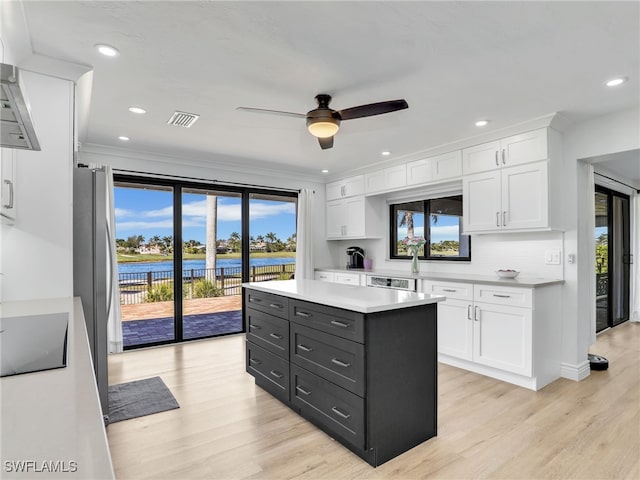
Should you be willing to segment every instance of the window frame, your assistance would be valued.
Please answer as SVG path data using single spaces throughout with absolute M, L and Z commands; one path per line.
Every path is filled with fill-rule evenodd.
M 429 219 L 431 215 L 431 202 L 447 198 L 458 197 L 462 198 L 462 194 L 451 194 L 434 197 L 423 199 L 402 201 L 389 204 L 389 259 L 394 260 L 405 260 L 410 261 L 411 257 L 407 255 L 396 255 L 397 243 L 402 239 L 396 238 L 397 232 L 397 216 L 395 210 L 396 206 L 408 203 L 422 202 L 425 219 L 424 232 L 424 236 L 426 243 L 424 247 L 425 254 L 417 256 L 419 260 L 436 261 L 471 262 L 472 254 L 471 235 L 466 235 L 469 239 L 469 251 L 468 256 L 462 257 L 458 256 L 454 257 L 442 255 L 431 255 L 431 231 Z

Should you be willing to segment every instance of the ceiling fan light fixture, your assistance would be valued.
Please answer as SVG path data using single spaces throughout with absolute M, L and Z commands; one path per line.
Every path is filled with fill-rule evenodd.
M 327 118 L 307 118 L 307 127 L 310 133 L 314 136 L 320 138 L 328 138 L 334 136 L 338 132 L 339 128 L 339 120 L 331 117 Z

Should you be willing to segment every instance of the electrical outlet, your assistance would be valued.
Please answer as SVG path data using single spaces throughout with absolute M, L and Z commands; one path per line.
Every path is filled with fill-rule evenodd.
M 550 265 L 560 265 L 561 261 L 561 251 L 559 250 L 547 250 L 545 253 L 545 264 Z

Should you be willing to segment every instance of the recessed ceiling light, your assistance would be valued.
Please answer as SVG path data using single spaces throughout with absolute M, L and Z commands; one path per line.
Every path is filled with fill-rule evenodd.
M 382 150 L 381 155 L 386 156 L 388 156 L 392 153 L 389 151 L 383 151 Z
M 613 87 L 618 86 L 624 83 L 629 79 L 625 77 L 616 77 L 618 78 L 609 79 L 611 80 L 607 81 L 605 85 L 608 87 Z
M 327 173 L 330 171 L 326 169 L 324 169 L 320 171 L 323 173 Z
M 119 51 L 114 47 L 104 44 L 99 44 L 95 46 L 99 52 L 100 53 L 105 56 L 112 57 L 116 57 L 119 55 Z
M 118 139 L 122 141 L 129 141 L 130 139 L 129 137 L 125 136 L 119 136 Z
M 137 107 L 133 106 L 128 108 L 129 111 L 136 114 L 145 114 L 146 112 L 146 110 L 140 107 Z
M 478 120 L 480 121 L 476 121 L 475 124 L 476 126 L 481 127 L 485 126 L 490 122 L 487 120 Z

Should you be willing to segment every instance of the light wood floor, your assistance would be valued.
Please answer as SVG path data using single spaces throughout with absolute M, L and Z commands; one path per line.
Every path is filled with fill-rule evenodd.
M 537 393 L 445 365 L 439 367 L 439 399 L 438 436 L 375 469 L 297 415 L 254 384 L 253 378 L 244 372 L 244 335 L 130 352 L 110 357 L 110 384 L 160 375 L 180 404 L 180 409 L 113 424 L 108 427 L 108 437 L 117 479 L 245 479 L 334 479 L 427 478 L 460 479 L 483 478 L 520 479 L 640 479 L 640 324 L 627 323 L 599 336 L 593 352 L 608 357 L 610 364 L 608 372 L 594 372 L 581 383 L 560 379 Z

